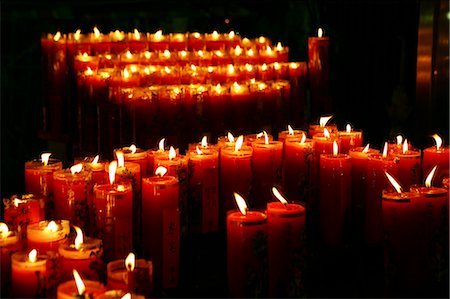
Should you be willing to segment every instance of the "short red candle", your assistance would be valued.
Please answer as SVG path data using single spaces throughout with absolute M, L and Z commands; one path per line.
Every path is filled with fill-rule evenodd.
M 340 148 L 342 153 L 348 153 L 350 149 L 362 146 L 362 131 L 353 131 L 349 132 L 345 131 L 339 131 L 339 137 L 341 140 L 341 148 Z
M 152 176 L 143 179 L 142 201 L 143 227 L 143 248 L 145 256 L 148 256 L 153 263 L 154 269 L 154 277 L 155 289 L 169 289 L 178 287 L 179 271 L 180 245 L 180 214 L 178 206 L 179 194 L 179 187 L 178 180 L 173 176 Z
M 110 261 L 107 265 L 107 286 L 108 290 L 122 290 L 122 296 L 127 292 L 132 292 L 133 294 L 132 298 L 135 298 L 136 294 L 142 294 L 149 298 L 152 283 L 153 267 L 152 262 L 144 259 L 136 259 L 134 270 L 130 271 L 126 266 L 125 259 Z M 117 299 L 122 298 L 121 296 Z
M 38 253 L 34 262 L 30 261 L 28 256 L 29 252 L 19 251 L 11 255 L 12 271 L 12 281 L 11 290 L 14 298 L 46 298 L 46 287 L 43 283 L 47 278 L 49 272 L 47 264 L 48 257 L 44 254 Z
M 62 162 L 57 159 L 49 159 L 47 166 L 43 164 L 42 160 L 37 160 L 29 161 L 25 163 L 25 189 L 27 193 L 40 194 L 47 196 L 53 194 L 53 172 L 57 171 L 62 169 Z
M 351 157 L 345 154 L 332 155 L 323 153 L 320 157 L 319 184 L 319 221 L 321 236 L 324 243 L 331 246 L 341 246 L 344 242 L 346 225 L 348 225 L 350 208 L 351 188 Z
M 21 196 L 17 195 L 13 195 L 10 199 L 3 199 L 4 207 L 4 218 L 7 223 L 11 225 L 11 230 L 16 230 L 20 229 L 22 236 L 26 238 L 26 228 L 28 224 L 35 223 L 45 219 L 45 213 L 44 209 L 45 203 L 44 197 L 38 196 L 33 195 L 35 194 L 26 194 Z
M 301 130 L 296 130 L 292 129 L 292 131 L 288 130 L 282 131 L 278 133 L 278 140 L 284 143 L 285 145 L 285 141 L 289 139 L 300 139 L 302 138 L 302 134 L 306 134 L 306 132 Z
M 424 149 L 423 151 L 422 172 L 424 177 L 430 172 L 432 168 L 436 165 L 438 166 L 436 170 L 435 177 L 434 181 L 436 186 L 442 186 L 442 182 L 443 178 L 449 176 L 449 166 L 450 148 L 447 146 L 443 146 L 439 147 L 439 149 L 435 146 Z
M 256 293 L 256 285 L 261 284 L 266 285 L 266 281 L 260 282 L 263 278 L 262 274 L 265 270 L 262 263 L 267 257 L 267 252 L 261 249 L 266 246 L 267 224 L 267 217 L 265 213 L 257 211 L 247 211 L 246 216 L 237 210 L 230 210 L 227 215 L 227 254 L 228 290 L 230 297 L 240 298 L 249 297 L 256 297 L 258 296 L 265 297 L 266 294 L 260 294 Z M 233 200 L 232 196 L 229 200 Z
M 65 220 L 47 221 L 41 221 L 38 223 L 31 224 L 27 226 L 27 248 L 35 248 L 39 250 L 46 251 L 52 251 L 57 252 L 60 244 L 62 243 L 70 231 L 69 221 Z M 53 221 L 55 225 L 51 224 Z
M 398 169 L 397 178 L 399 182 L 402 187 L 407 189 L 411 186 L 415 184 L 419 184 L 421 176 L 421 169 L 420 164 L 421 154 L 420 150 L 409 150 L 405 151 L 394 153 L 397 163 Z
M 3 297 L 9 297 L 11 290 L 10 291 L 11 284 L 11 255 L 18 251 L 22 248 L 22 242 L 20 242 L 17 234 L 13 231 L 9 231 L 8 233 L 0 233 L 0 251 L 1 289 L 1 293 Z M 7 225 L 4 223 L 0 223 L 0 225 Z M 1 228 L 4 229 L 4 227 Z
M 141 175 L 144 176 L 149 175 L 152 171 L 152 169 L 147 169 L 148 160 L 147 155 L 148 155 L 147 151 L 144 150 L 139 148 L 124 147 L 118 150 L 123 151 L 125 163 L 126 162 L 131 162 L 138 163 L 140 166 Z M 116 148 L 115 153 L 117 150 Z
M 268 260 L 269 296 L 287 296 L 292 297 L 296 295 L 288 290 L 292 290 L 296 280 L 304 275 L 300 266 L 302 263 L 302 250 L 305 245 L 305 237 L 304 233 L 305 223 L 305 209 L 303 205 L 294 203 L 284 204 L 280 202 L 271 202 L 267 204 L 267 220 L 268 242 Z
M 106 289 L 104 285 L 98 281 L 86 280 L 81 276 L 85 287 L 85 291 L 83 295 L 79 295 L 75 280 L 70 280 L 60 284 L 57 289 L 57 294 L 56 299 L 73 299 L 80 298 L 80 296 L 85 296 L 88 298 L 93 298 L 100 294 L 105 293 Z

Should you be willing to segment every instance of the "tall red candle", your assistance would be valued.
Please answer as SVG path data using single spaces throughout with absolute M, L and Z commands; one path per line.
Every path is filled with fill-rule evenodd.
M 265 288 L 267 284 L 263 274 L 266 270 L 264 264 L 267 259 L 267 251 L 265 250 L 267 242 L 267 216 L 263 212 L 247 210 L 245 200 L 237 194 L 235 196 L 240 197 L 244 204 L 239 204 L 240 210 L 228 210 L 227 217 L 227 264 L 228 290 L 230 297 L 240 298 L 249 297 L 265 297 L 267 294 Z
M 342 153 L 348 153 L 350 149 L 357 147 L 360 147 L 362 144 L 362 131 L 354 131 L 350 124 L 347 124 L 346 129 L 345 131 L 339 131 L 339 137 L 341 140 L 341 147 Z
M 397 152 L 393 154 L 397 160 L 398 166 L 398 172 L 397 177 L 400 183 L 404 188 L 408 188 L 412 185 L 420 183 L 421 170 L 420 163 L 421 155 L 421 151 L 417 149 L 412 149 L 408 144 L 406 138 L 403 144 L 403 148 L 401 152 Z
M 14 195 L 9 199 L 3 199 L 4 207 L 4 220 L 10 225 L 12 230 L 20 231 L 21 237 L 26 240 L 26 228 L 28 224 L 36 223 L 40 221 L 45 219 L 45 213 L 44 209 L 45 203 L 43 196 L 37 196 L 33 194 L 25 194 L 20 196 L 18 195 Z
M 157 169 L 155 176 L 143 178 L 143 244 L 144 254 L 152 260 L 154 267 L 154 276 L 155 290 L 176 288 L 178 286 L 179 274 L 180 240 L 180 218 L 178 205 L 179 191 L 179 187 L 178 180 L 173 176 L 165 176 L 166 168 L 161 167 Z
M 320 155 L 319 183 L 319 221 L 321 237 L 324 244 L 331 246 L 340 246 L 344 244 L 346 233 L 346 229 L 349 219 L 351 191 L 351 157 L 345 154 L 338 154 L 338 145 L 334 141 L 333 148 L 333 154 L 324 154 Z
M 436 170 L 435 178 L 436 186 L 442 186 L 442 182 L 443 178 L 449 176 L 449 163 L 450 151 L 449 146 L 442 146 L 442 138 L 436 134 L 432 136 L 436 139 L 436 145 L 423 150 L 422 173 L 423 171 L 424 176 L 431 171 L 435 164 L 438 166 Z

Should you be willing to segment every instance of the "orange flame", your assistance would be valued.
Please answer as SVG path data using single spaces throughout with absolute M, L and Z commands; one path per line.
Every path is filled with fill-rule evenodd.
M 283 46 L 282 46 L 281 42 L 278 42 L 276 48 L 277 51 L 282 51 L 283 50 Z
M 324 34 L 324 30 L 322 28 L 318 28 L 318 33 L 317 34 L 319 38 L 322 38 Z
M 165 138 L 162 138 L 159 142 L 159 149 L 160 151 L 164 151 L 164 146 Z
M 229 40 L 230 39 L 233 39 L 235 36 L 235 32 L 234 31 L 230 31 L 228 35 Z
M 169 160 L 173 160 L 176 156 L 176 152 L 174 148 L 173 147 L 172 145 L 169 150 L 169 154 L 168 156 Z
M 435 134 L 432 137 L 435 139 L 436 143 L 436 149 L 439 150 L 442 145 L 443 142 L 442 139 L 439 135 Z
M 403 141 L 403 137 L 401 135 L 397 135 L 396 137 L 397 145 L 401 145 Z
M 73 274 L 75 281 L 77 289 L 79 295 L 84 295 L 86 288 L 84 283 L 79 274 L 77 270 L 73 269 Z
M 8 228 L 7 224 L 6 224 L 2 222 L 0 222 L 0 234 L 2 238 L 5 238 L 10 235 L 10 232 Z
M 329 139 L 331 136 L 327 128 L 324 128 L 324 134 L 325 138 Z
M 290 68 L 293 69 L 297 69 L 299 66 L 299 64 L 295 62 L 291 62 L 289 65 Z
M 288 203 L 287 201 L 275 187 L 272 187 L 272 192 L 275 196 L 283 205 L 287 205 Z
M 396 190 L 399 193 L 403 192 L 402 191 L 402 187 L 400 185 L 388 172 L 384 171 L 385 173 L 385 174 L 392 185 Z
M 196 147 L 196 151 L 198 155 L 202 155 L 203 153 L 197 145 Z
M 155 171 L 155 175 L 158 176 L 162 177 L 163 176 L 167 173 L 167 168 L 166 168 L 163 166 L 159 166 Z
M 133 271 L 135 268 L 135 254 L 131 252 L 130 252 L 125 260 L 126 269 L 129 271 Z
M 387 158 L 388 150 L 388 142 L 385 142 L 383 149 L 382 156 L 383 158 Z
M 96 155 L 92 162 L 90 163 L 93 165 L 97 164 L 99 160 L 99 155 Z
M 406 138 L 404 141 L 402 150 L 403 154 L 407 154 L 406 153 L 408 150 L 408 142 Z
M 363 150 L 361 151 L 364 153 L 368 153 L 370 144 L 367 144 Z
M 37 260 L 37 251 L 36 249 L 33 249 L 29 252 L 28 257 L 28 261 L 31 263 L 35 263 Z
M 235 146 L 235 152 L 239 151 L 242 147 L 243 143 L 243 135 L 240 135 L 237 140 Z
M 219 38 L 219 35 L 217 31 L 213 31 L 212 36 L 213 39 L 216 40 Z
M 45 153 L 41 154 L 41 160 L 45 167 L 46 166 L 48 165 L 49 158 L 51 155 L 51 153 Z
M 228 131 L 227 137 L 230 143 L 231 142 L 235 142 L 235 139 L 233 135 L 229 132 Z
M 227 67 L 227 73 L 229 74 L 233 74 L 235 73 L 235 69 L 233 65 L 232 64 L 228 64 Z
M 140 40 L 140 34 L 138 30 L 136 29 L 134 29 L 134 36 L 135 40 Z
M 74 34 L 74 39 L 78 41 L 80 39 L 81 35 L 81 30 L 79 29 L 78 28 Z
M 83 238 L 83 233 L 81 229 L 79 227 L 75 226 L 74 227 L 74 228 L 77 234 L 75 239 L 74 241 L 75 249 L 79 250 L 84 241 Z
M 333 156 L 336 157 L 338 156 L 338 145 L 336 141 L 333 141 Z
M 45 231 L 50 232 L 56 232 L 58 230 L 58 226 L 55 221 L 50 221 L 47 226 L 47 227 L 44 228 Z
M 429 188 L 430 186 L 431 188 L 431 182 L 434 176 L 435 172 L 437 168 L 437 165 L 433 167 L 433 168 L 428 175 L 425 181 L 425 186 Z
M 264 132 L 263 130 L 265 141 L 266 146 L 268 143 L 269 145 L 269 140 L 268 135 L 265 130 Z
M 135 154 L 137 149 L 135 144 L 132 144 L 129 148 L 129 149 L 131 152 L 131 154 Z
M 289 124 L 288 126 L 288 134 L 291 135 L 295 135 L 293 134 L 295 133 L 293 129 Z
M 302 144 L 306 142 L 306 137 L 305 133 L 302 133 L 302 137 L 300 143 Z
M 82 171 L 83 167 L 84 166 L 80 163 L 78 164 L 77 164 L 71 167 L 70 170 L 73 176 L 76 173 L 78 173 Z
M 118 161 L 112 161 L 109 165 L 109 180 L 111 185 L 113 184 L 115 180 L 115 176 L 117 168 L 118 163 L 116 162 Z
M 327 123 L 333 116 L 329 116 L 327 117 L 320 117 L 319 122 L 320 127 L 325 127 Z
M 122 299 L 131 299 L 132 298 L 131 293 L 126 293 L 125 295 L 120 298 Z
M 53 39 L 56 43 L 61 37 L 61 33 L 58 31 L 55 35 Z
M 238 193 L 234 192 L 234 194 L 235 200 L 241 213 L 244 215 L 248 214 L 247 213 L 247 205 L 244 198 L 240 195 Z
M 99 38 L 101 33 L 100 32 L 98 28 L 96 27 L 94 27 L 93 30 L 95 39 L 98 39 Z
M 236 47 L 234 51 L 234 53 L 236 56 L 240 56 L 241 55 L 243 50 L 242 49 L 239 45 L 237 46 Z
M 85 70 L 84 74 L 87 76 L 92 76 L 93 74 L 93 70 L 89 67 Z
M 206 135 L 204 136 L 203 137 L 201 141 L 201 145 L 204 149 L 205 148 L 208 146 L 207 140 L 207 137 Z
M 352 128 L 350 124 L 347 124 L 346 127 L 346 131 L 347 133 L 351 133 L 352 132 Z

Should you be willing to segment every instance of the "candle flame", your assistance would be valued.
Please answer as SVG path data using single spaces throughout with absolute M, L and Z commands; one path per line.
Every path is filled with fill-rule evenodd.
M 267 54 L 270 55 L 273 53 L 272 48 L 269 46 L 267 46 L 266 51 Z
M 130 293 L 126 293 L 125 295 L 120 298 L 122 299 L 131 299 L 132 297 Z
M 168 156 L 169 160 L 173 160 L 176 156 L 176 152 L 173 146 L 171 146 L 169 150 L 169 154 Z
M 135 144 L 132 144 L 129 148 L 129 149 L 131 152 L 131 154 L 135 154 L 137 149 Z
M 352 132 L 352 128 L 350 124 L 347 124 L 346 127 L 346 131 L 347 133 L 351 133 Z
M 383 149 L 382 156 L 383 158 L 387 158 L 388 148 L 388 142 L 385 142 Z
M 166 168 L 163 166 L 159 166 L 155 171 L 155 175 L 158 176 L 162 177 L 163 176 L 167 173 L 167 168 Z
M 116 151 L 117 163 L 118 165 L 116 166 L 120 167 L 124 167 L 125 162 L 124 157 L 124 155 L 122 151 Z
M 267 85 L 263 82 L 259 82 L 261 83 L 258 83 L 258 89 L 261 91 L 265 89 L 266 87 L 267 89 Z
M 244 139 L 243 135 L 240 135 L 237 140 L 235 146 L 235 152 L 239 151 L 242 147 L 243 143 L 243 139 Z
M 333 156 L 336 157 L 338 156 L 338 145 L 336 141 L 333 141 Z
M 319 38 L 322 38 L 324 33 L 324 30 L 322 28 L 318 28 L 318 33 L 317 34 Z
M 35 263 L 37 260 L 37 251 L 36 249 L 33 249 L 29 252 L 28 257 L 28 261 L 31 263 Z
M 237 46 L 236 47 L 234 51 L 235 55 L 239 56 L 241 55 L 243 50 L 242 49 L 239 45 Z
M 198 155 L 202 155 L 203 153 L 197 145 L 196 147 L 196 151 Z
M 282 51 L 283 49 L 281 42 L 278 42 L 276 48 L 277 51 Z
M 401 145 L 403 141 L 403 137 L 401 135 L 397 135 L 396 137 L 397 145 Z
M 408 142 L 406 138 L 404 141 L 402 150 L 403 154 L 407 154 L 406 153 L 408 150 Z
M 53 39 L 56 43 L 61 37 L 61 33 L 58 31 L 55 35 Z
M 22 200 L 18 198 L 14 198 L 14 205 L 16 208 L 20 205 L 18 204 L 25 203 L 27 202 L 27 200 Z
M 386 176 L 387 177 L 389 181 L 399 194 L 400 193 L 402 192 L 402 188 L 399 183 L 395 180 L 395 178 L 391 176 L 388 172 L 384 171 Z
M 117 169 L 117 165 L 118 165 L 117 161 L 112 161 L 109 165 L 109 172 L 108 170 L 109 176 L 109 180 L 111 185 L 114 184 L 116 171 Z
M 214 52 L 216 56 L 221 57 L 223 57 L 224 54 L 223 53 L 221 50 L 218 50 Z
M 250 56 L 254 56 L 254 52 L 252 48 L 251 48 L 247 51 L 247 55 Z
M 74 227 L 74 228 L 76 232 L 76 237 L 74 241 L 75 249 L 79 250 L 84 241 L 83 237 L 83 233 L 81 229 L 79 227 L 75 226 Z
M 48 165 L 49 158 L 51 155 L 51 153 L 45 153 L 41 154 L 41 160 L 45 167 L 46 166 Z
M 370 144 L 367 144 L 362 151 L 364 153 L 368 153 Z
M 114 38 L 114 39 L 118 40 L 122 40 L 123 38 L 123 36 L 124 34 L 118 30 L 116 30 L 116 32 L 115 30 L 113 34 Z
M 58 230 L 58 226 L 55 221 L 50 221 L 47 226 L 47 227 L 43 229 L 48 232 L 56 232 Z
M 265 143 L 266 145 L 269 144 L 269 140 L 268 135 L 265 130 L 264 132 L 263 130 L 264 137 L 265 139 Z
M 134 37 L 136 40 L 140 40 L 140 33 L 139 32 L 135 27 L 134 32 Z
M 288 134 L 291 135 L 295 135 L 293 134 L 295 133 L 293 129 L 289 124 L 288 126 Z
M 264 134 L 264 131 L 261 132 L 257 134 L 256 133 L 256 137 L 255 135 L 256 139 L 260 139 Z
M 203 51 L 202 50 L 198 50 L 200 51 L 197 51 L 197 55 L 201 57 L 205 56 L 204 55 Z
M 96 155 L 92 162 L 90 163 L 93 165 L 97 164 L 99 160 L 99 155 Z
M 300 142 L 301 144 L 305 143 L 306 139 L 306 134 L 302 132 L 302 137 Z
M 85 70 L 84 75 L 88 76 L 92 76 L 93 74 L 93 70 L 89 67 Z
M 217 31 L 213 31 L 212 36 L 213 39 L 216 40 L 217 40 L 219 36 Z
M 235 139 L 233 135 L 229 132 L 228 131 L 227 137 L 229 141 L 229 142 L 233 142 L 234 144 L 235 140 Z
M 436 149 L 439 150 L 442 145 L 443 142 L 441 137 L 439 135 L 435 134 L 432 136 L 435 140 L 436 144 Z
M 425 181 L 425 186 L 429 188 L 430 186 L 431 188 L 431 182 L 434 176 L 435 172 L 437 168 L 437 165 L 433 167 L 433 168 L 428 175 Z
M 299 66 L 299 64 L 295 62 L 291 62 L 289 65 L 290 68 L 293 69 L 297 69 Z
M 162 39 L 162 30 L 157 30 L 159 31 L 155 32 L 154 37 L 154 39 L 158 41 Z
M 167 74 L 170 74 L 171 73 L 171 69 L 167 66 L 166 67 L 165 65 L 164 70 Z
M 128 79 L 130 76 L 129 72 L 128 71 L 126 67 L 123 71 L 123 75 L 124 79 Z
M 0 233 L 2 238 L 6 238 L 9 234 L 10 236 L 10 232 L 8 228 L 7 224 L 6 224 L 2 222 L 0 222 Z
M 228 64 L 227 67 L 227 73 L 229 74 L 233 74 L 235 73 L 235 69 L 233 65 L 232 64 Z
M 163 55 L 165 58 L 170 58 L 171 54 L 169 50 L 165 49 L 167 50 L 164 50 Z
M 101 33 L 100 32 L 98 28 L 96 27 L 93 28 L 94 36 L 97 40 L 99 38 Z
M 79 274 L 77 270 L 73 269 L 73 274 L 75 281 L 78 293 L 80 296 L 83 295 L 84 295 L 86 288 L 84 283 Z
M 82 163 L 78 163 L 80 164 L 77 164 L 71 167 L 70 170 L 72 174 L 73 175 L 82 171 L 83 167 Z
M 266 40 L 264 36 L 260 36 L 258 40 L 259 43 L 265 43 Z
M 125 260 L 126 269 L 129 271 L 133 271 L 135 268 L 135 254 L 131 252 L 130 252 Z
M 200 33 L 198 32 L 194 32 L 193 34 L 194 38 L 198 38 L 196 39 L 200 38 Z
M 184 50 L 183 49 L 180 53 L 180 54 L 183 58 L 187 57 L 188 52 Z
M 201 145 L 204 149 L 205 148 L 208 146 L 207 140 L 207 137 L 206 135 L 204 136 L 203 137 L 201 141 Z
M 274 69 L 278 71 L 279 70 L 281 69 L 281 65 L 277 62 L 275 62 L 273 66 L 274 66 Z
M 327 123 L 333 116 L 329 116 L 327 117 L 320 117 L 319 122 L 320 127 L 325 127 Z
M 244 198 L 240 195 L 238 193 L 234 192 L 234 194 L 235 200 L 241 213 L 244 215 L 248 214 L 247 213 L 247 205 Z
M 159 142 L 159 149 L 160 151 L 164 151 L 164 146 L 165 138 L 162 138 Z
M 278 190 L 277 188 L 273 187 L 272 188 L 272 192 L 275 196 L 283 205 L 287 205 L 288 203 L 287 201 L 281 194 Z
M 81 35 L 81 30 L 79 29 L 78 28 L 74 34 L 74 36 L 75 40 L 79 41 L 78 40 L 80 39 Z
M 235 36 L 235 32 L 234 31 L 230 31 L 228 35 L 229 39 L 233 39 Z
M 331 136 L 327 128 L 324 128 L 324 134 L 325 138 L 329 139 Z
M 264 63 L 261 68 L 262 71 L 266 71 L 267 69 L 267 65 Z

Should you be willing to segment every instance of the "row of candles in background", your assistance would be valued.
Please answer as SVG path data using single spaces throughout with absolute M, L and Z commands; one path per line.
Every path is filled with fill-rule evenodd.
M 289 48 L 278 43 L 274 45 L 270 39 L 264 36 L 250 40 L 232 32 L 205 34 L 197 33 L 171 34 L 134 32 L 126 33 L 119 31 L 103 34 L 95 27 L 93 33 L 81 34 L 80 30 L 67 34 L 48 34 L 41 39 L 44 74 L 44 117 L 43 130 L 54 132 L 76 132 L 78 143 L 74 151 L 81 154 L 97 152 L 107 157 L 110 148 L 133 142 L 149 147 L 148 140 L 131 133 L 123 134 L 118 141 L 103 140 L 105 135 L 112 136 L 110 126 L 121 127 L 127 120 L 119 124 L 105 124 L 105 115 L 118 114 L 108 121 L 120 120 L 123 116 L 131 118 L 130 122 L 154 129 L 146 135 L 157 136 L 150 144 L 156 143 L 163 135 L 175 139 L 174 143 L 186 148 L 187 142 L 200 136 L 176 133 L 189 126 L 189 122 L 180 122 L 179 114 L 169 113 L 164 126 L 171 128 L 168 133 L 163 129 L 156 129 L 161 122 L 153 123 L 151 117 L 144 117 L 137 121 L 125 112 L 117 112 L 117 101 L 107 95 L 117 95 L 117 88 L 134 88 L 158 85 L 160 90 L 196 90 L 193 112 L 188 106 L 183 112 L 196 121 L 197 127 L 214 139 L 228 130 L 250 133 L 263 127 L 267 130 L 276 132 L 282 130 L 282 125 L 287 122 L 300 127 L 306 126 L 308 114 L 315 117 L 318 111 L 331 112 L 328 94 L 329 69 L 328 60 L 329 37 L 324 37 L 322 29 L 318 29 L 318 37 L 308 37 L 308 62 L 288 62 Z M 245 119 L 239 115 L 220 115 L 218 120 L 210 117 L 202 103 L 203 95 L 208 95 L 211 85 L 220 90 L 218 84 L 232 86 L 224 90 L 242 98 L 233 103 L 251 108 Z M 265 96 L 254 105 L 255 101 L 245 101 L 249 94 L 275 94 L 273 90 L 288 88 L 287 92 L 277 94 L 277 98 Z M 213 110 L 221 111 L 223 101 L 209 101 Z M 273 111 L 277 109 L 280 120 L 274 120 L 274 114 L 264 114 L 261 110 L 263 106 L 267 110 Z M 165 108 L 162 104 L 144 112 L 152 115 Z M 189 87 L 188 84 L 208 84 L 205 88 Z M 101 100 L 103 104 L 92 107 L 96 102 L 91 99 Z M 240 119 L 233 123 L 228 123 L 222 119 Z M 85 118 L 91 123 L 86 130 L 84 123 Z M 307 88 L 311 95 L 310 105 L 307 100 Z M 138 89 L 127 93 L 141 93 Z M 113 88 L 109 93 L 104 86 Z M 282 124 L 280 114 L 285 118 Z M 96 145 L 95 149 L 90 148 L 92 144 Z M 250 86 L 257 87 L 249 91 Z
M 428 270 L 428 255 L 445 245 L 448 208 L 448 178 L 449 148 L 442 146 L 442 139 L 435 134 L 436 145 L 422 151 L 414 148 L 399 136 L 397 142 L 384 144 L 382 152 L 362 145 L 362 132 L 350 129 L 339 133 L 335 125 L 327 125 L 328 118 L 321 119 L 320 125 L 310 125 L 308 132 L 290 129 L 279 133 L 277 142 L 265 132 L 235 139 L 232 134 L 219 138 L 217 145 L 208 144 L 205 137 L 202 143 L 190 145 L 185 156 L 172 147 L 169 151 L 161 140 L 159 149 L 145 150 L 132 146 L 115 150 L 118 161 L 108 162 L 84 160 L 68 169 L 62 169 L 62 163 L 46 155 L 40 160 L 27 162 L 25 166 L 26 191 L 35 195 L 30 197 L 13 197 L 5 206 L 5 221 L 16 234 L 2 233 L 2 261 L 8 262 L 7 255 L 19 249 L 29 251 L 34 248 L 59 252 L 69 267 L 77 268 L 78 259 L 90 265 L 89 270 L 78 269 L 87 278 L 92 277 L 95 262 L 102 260 L 109 262 L 124 258 L 131 250 L 152 262 L 152 285 L 157 289 L 177 288 L 179 284 L 180 242 L 189 234 L 204 234 L 227 229 L 228 283 L 230 295 L 240 297 L 267 293 L 257 286 L 264 278 L 264 260 L 268 255 L 269 275 L 269 294 L 282 296 L 292 291 L 291 285 L 297 283 L 299 251 L 305 244 L 301 236 L 307 217 L 318 219 L 310 224 L 316 225 L 319 238 L 324 245 L 333 248 L 345 246 L 349 225 L 362 228 L 359 238 L 368 244 L 383 243 L 383 227 L 389 253 L 388 264 L 394 271 L 395 283 L 420 285 L 433 277 Z M 66 240 L 69 230 L 71 224 L 81 227 L 85 233 L 98 239 L 86 239 L 85 247 L 76 248 L 74 236 Z M 42 281 L 34 279 L 27 282 L 28 288 L 23 288 L 21 278 L 13 275 L 13 293 L 32 289 Z M 289 201 L 300 200 L 304 204 L 275 203 L 273 192 L 282 198 L 274 186 L 280 188 Z M 398 191 L 384 193 L 390 186 L 389 179 Z M 430 238 L 436 235 L 441 238 L 436 245 Z M 234 198 L 239 202 L 240 210 L 236 212 Z M 49 228 L 49 223 L 58 223 L 57 228 Z M 421 186 L 421 180 L 426 177 L 426 186 Z M 247 199 L 249 209 L 242 204 Z M 430 186 L 434 177 L 436 187 Z M 403 192 L 401 186 L 412 191 Z M 263 250 L 267 241 L 268 252 Z M 252 285 L 250 293 L 246 285 Z

